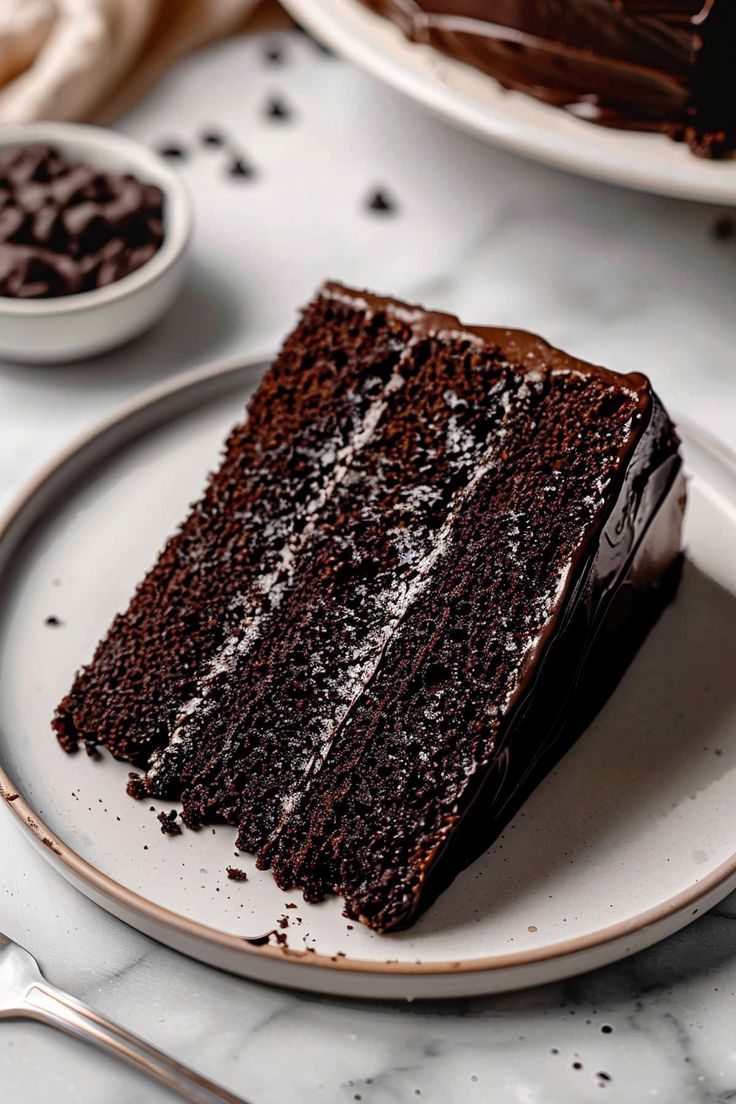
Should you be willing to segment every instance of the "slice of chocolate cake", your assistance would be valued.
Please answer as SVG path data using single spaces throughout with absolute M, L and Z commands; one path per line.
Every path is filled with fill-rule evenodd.
M 348 914 L 383 932 L 404 926 L 503 829 L 521 802 L 598 709 L 676 584 L 684 493 L 675 431 L 643 375 L 618 375 L 573 359 L 526 333 L 463 326 L 456 318 L 330 284 L 310 305 L 250 403 L 247 421 L 232 432 L 221 468 L 60 705 L 53 724 L 65 749 L 101 744 L 143 770 L 131 791 L 182 799 L 182 820 L 191 827 L 219 819 L 238 827 L 238 846 L 255 854 L 283 888 L 300 887 L 310 901 L 341 893 Z

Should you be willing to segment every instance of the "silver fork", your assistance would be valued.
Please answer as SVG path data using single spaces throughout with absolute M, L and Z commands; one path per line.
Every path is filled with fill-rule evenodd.
M 46 982 L 35 959 L 29 952 L 0 933 L 0 1020 L 23 1017 L 45 1023 L 111 1052 L 143 1071 L 192 1104 L 248 1104 L 243 1099 L 220 1087 L 131 1033 L 107 1020 L 77 1000 Z

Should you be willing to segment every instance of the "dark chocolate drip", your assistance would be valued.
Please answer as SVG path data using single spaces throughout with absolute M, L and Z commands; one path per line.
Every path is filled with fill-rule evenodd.
M 732 153 L 736 142 L 736 7 L 728 0 L 558 0 L 363 0 L 369 7 L 395 22 L 410 40 L 434 47 L 495 77 L 505 87 L 522 91 L 597 123 L 628 129 L 659 130 L 687 140 L 695 153 L 715 157 Z

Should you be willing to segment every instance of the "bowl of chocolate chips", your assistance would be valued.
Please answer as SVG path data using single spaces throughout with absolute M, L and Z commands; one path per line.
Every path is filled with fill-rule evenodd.
M 191 209 L 186 191 L 175 171 L 160 161 L 155 153 L 122 135 L 99 127 L 62 123 L 31 123 L 0 126 L 0 358 L 39 363 L 60 362 L 91 356 L 124 343 L 150 327 L 171 304 L 181 284 L 191 225 Z

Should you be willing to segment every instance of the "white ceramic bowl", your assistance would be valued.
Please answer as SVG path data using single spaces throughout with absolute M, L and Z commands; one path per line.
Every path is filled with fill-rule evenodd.
M 41 122 L 0 126 L 0 151 L 9 146 L 38 143 L 55 145 L 65 157 L 104 171 L 132 173 L 143 182 L 157 185 L 164 194 L 164 241 L 150 261 L 115 283 L 91 291 L 55 298 L 31 300 L 0 296 L 0 358 L 37 363 L 69 361 L 94 355 L 124 343 L 150 327 L 171 304 L 182 281 L 186 251 L 191 229 L 191 207 L 187 191 L 176 173 L 167 166 L 156 153 L 121 134 L 102 128 L 78 124 Z

